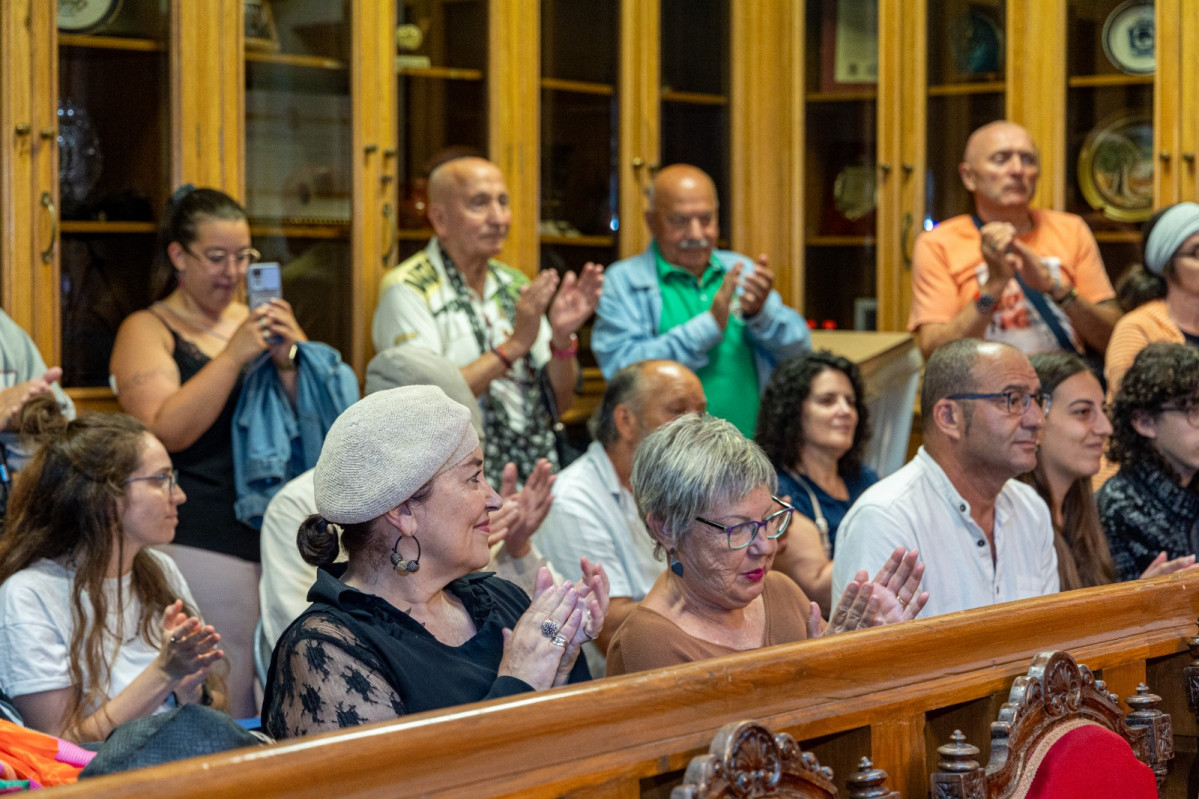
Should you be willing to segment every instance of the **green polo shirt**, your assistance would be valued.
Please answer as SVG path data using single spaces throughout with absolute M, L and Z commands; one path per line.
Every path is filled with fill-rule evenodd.
M 721 342 L 708 351 L 708 364 L 697 372 L 706 394 L 709 414 L 729 420 L 748 438 L 752 439 L 760 403 L 758 374 L 752 344 L 745 329 L 745 323 L 739 315 L 730 314 Z M 697 280 L 690 272 L 665 262 L 655 242 L 653 246 L 662 303 L 659 333 L 664 333 L 708 310 L 722 283 L 726 270 L 714 256 L 701 278 Z

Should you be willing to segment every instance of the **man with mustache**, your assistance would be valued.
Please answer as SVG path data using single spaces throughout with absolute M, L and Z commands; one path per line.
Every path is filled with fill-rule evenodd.
M 748 438 L 753 436 L 761 390 L 777 363 L 810 347 L 810 333 L 801 315 L 784 305 L 778 293 L 772 289 L 774 275 L 764 254 L 756 260 L 714 247 L 719 234 L 717 193 L 712 179 L 697 167 L 679 163 L 659 170 L 650 186 L 645 218 L 654 240 L 645 252 L 609 266 L 590 344 L 606 379 L 631 363 L 652 359 L 674 360 L 697 373 L 708 399 L 708 412 L 733 422 Z
M 925 358 L 946 341 L 969 337 L 1008 342 L 1028 354 L 1059 349 L 1103 355 L 1120 310 L 1093 236 L 1081 217 L 1051 210 L 1030 208 L 1039 175 L 1039 152 L 1027 131 L 1015 123 L 1000 120 L 983 126 L 970 135 L 959 171 L 962 182 L 974 198 L 975 213 L 955 216 L 917 238 L 912 259 L 913 299 L 907 328 L 917 334 Z
M 924 444 L 911 462 L 867 490 L 850 509 L 839 528 L 831 594 L 838 597 L 859 568 L 874 569 L 898 546 L 918 549 L 926 567 L 923 584 L 929 595 L 924 617 L 1057 592 L 1060 586 L 1050 510 L 1032 487 L 1013 478 L 1035 467 L 1039 434 L 1050 403 L 1028 358 L 1009 344 L 962 338 L 939 347 L 926 364 L 921 400 Z

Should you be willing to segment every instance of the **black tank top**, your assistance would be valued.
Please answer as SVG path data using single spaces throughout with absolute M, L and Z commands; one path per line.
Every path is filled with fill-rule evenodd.
M 187 501 L 178 507 L 179 519 L 174 543 L 234 556 L 254 562 L 260 561 L 259 532 L 237 520 L 234 511 L 236 492 L 234 480 L 232 442 L 232 427 L 234 412 L 243 384 L 240 375 L 217 419 L 192 445 L 181 451 L 171 453 L 173 465 L 179 472 L 179 483 L 187 495 Z M 170 330 L 174 340 L 174 358 L 179 370 L 181 384 L 192 379 L 211 359 L 157 316 Z

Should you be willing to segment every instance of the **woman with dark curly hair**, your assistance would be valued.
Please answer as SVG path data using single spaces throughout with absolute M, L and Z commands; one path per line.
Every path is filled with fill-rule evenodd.
M 1120 465 L 1119 471 L 1097 493 L 1099 512 L 1119 577 L 1124 580 L 1136 578 L 1164 551 L 1170 559 L 1195 554 L 1199 520 L 1199 494 L 1194 490 L 1193 479 L 1199 468 L 1199 351 L 1188 345 L 1161 342 L 1143 348 L 1125 374 L 1113 406 L 1113 432 L 1107 457 Z
M 763 394 L 755 437 L 777 472 L 779 496 L 790 496 L 790 502 L 801 514 L 789 535 L 790 543 L 779 556 L 777 568 L 789 574 L 827 611 L 830 596 L 833 553 L 838 525 L 854 501 L 878 479 L 878 475 L 861 461 L 870 433 L 861 374 L 851 361 L 827 351 L 804 353 L 786 361 L 775 370 Z

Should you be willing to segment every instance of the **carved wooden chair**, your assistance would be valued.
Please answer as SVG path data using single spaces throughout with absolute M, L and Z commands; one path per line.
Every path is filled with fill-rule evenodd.
M 1127 702 L 1132 709 L 1126 716 L 1119 710 L 1118 697 L 1107 692 L 1105 682 L 1097 680 L 1087 666 L 1077 664 L 1067 652 L 1054 651 L 1037 654 L 1027 675 L 1016 679 L 996 721 L 991 724 L 991 755 L 985 770 L 978 762 L 979 749 L 967 743 L 960 731 L 955 732 L 950 743 L 937 749 L 942 758 L 931 778 L 931 796 L 938 799 L 1069 799 L 1077 796 L 1092 799 L 1155 799 L 1173 753 L 1172 719 L 1156 707 L 1162 701 L 1142 684 Z
M 791 736 L 785 733 L 773 734 L 765 727 L 751 720 L 727 724 L 718 731 L 707 754 L 694 757 L 686 770 L 683 784 L 672 789 L 671 799 L 754 799 L 758 797 L 777 797 L 795 799 L 834 799 L 838 796 L 831 769 L 821 766 L 813 753 L 803 751 Z M 886 771 L 875 769 L 868 758 L 862 757 L 858 770 L 847 779 L 849 799 L 901 799 L 900 794 L 886 789 Z

